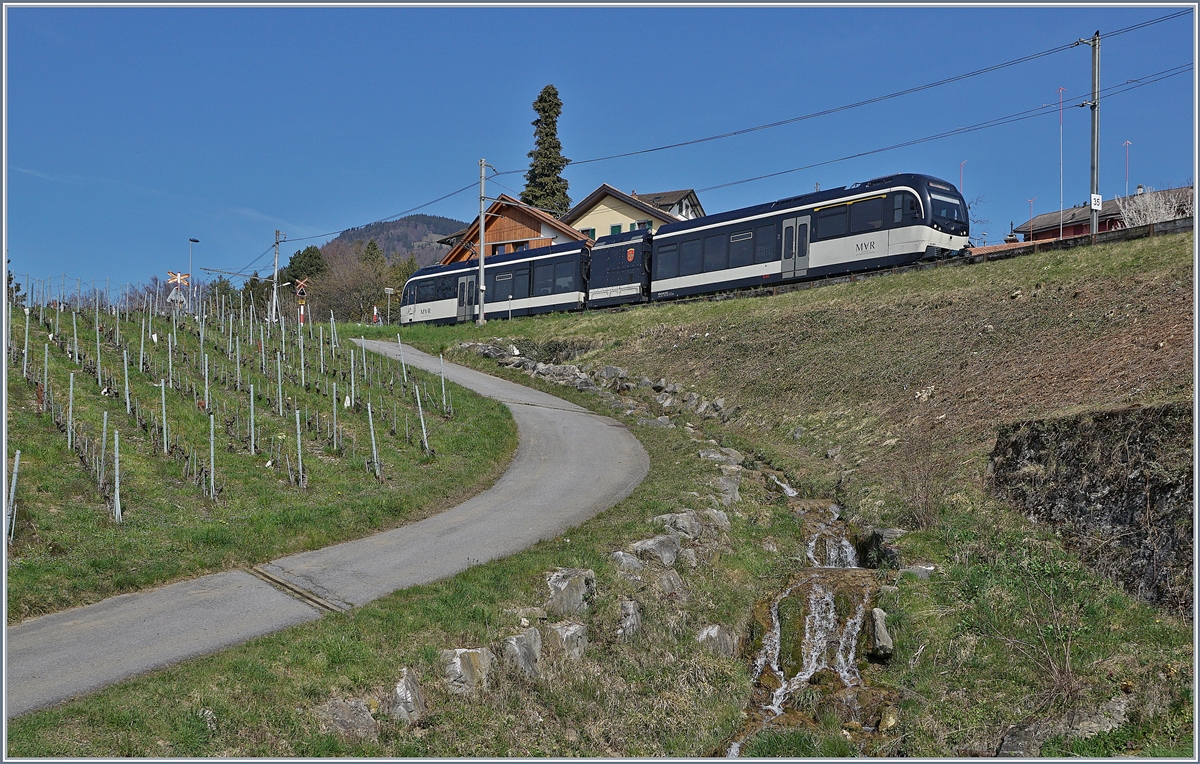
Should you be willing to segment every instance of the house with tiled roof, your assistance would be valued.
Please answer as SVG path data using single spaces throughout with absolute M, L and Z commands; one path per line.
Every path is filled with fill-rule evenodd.
M 502 193 L 485 212 L 487 222 L 484 234 L 487 257 L 568 242 L 586 240 L 587 236 L 570 225 L 560 221 L 551 214 L 524 204 L 519 200 Z M 476 258 L 479 240 L 478 219 L 471 225 L 440 240 L 439 243 L 450 245 L 452 249 L 440 260 L 441 264 L 460 262 Z
M 656 230 L 663 225 L 701 216 L 705 213 L 692 189 L 652 194 L 626 194 L 605 182 L 561 217 L 561 221 L 576 228 L 594 240 L 601 236 L 641 229 Z
M 1126 227 L 1120 207 L 1120 202 L 1126 200 L 1134 201 L 1134 197 L 1144 195 L 1148 197 L 1159 195 L 1172 199 L 1182 193 L 1191 196 L 1192 188 L 1144 191 L 1140 185 L 1137 194 L 1103 201 L 1098 217 L 1097 233 Z M 1055 239 L 1060 237 L 1060 210 L 1052 211 L 1034 216 L 1031 220 L 1013 229 L 1014 234 L 1022 235 L 1025 242 L 1038 240 Z M 1061 210 L 1061 236 L 1067 238 L 1090 233 L 1091 205 L 1080 205 Z M 1180 216 L 1185 216 L 1190 213 L 1180 211 Z

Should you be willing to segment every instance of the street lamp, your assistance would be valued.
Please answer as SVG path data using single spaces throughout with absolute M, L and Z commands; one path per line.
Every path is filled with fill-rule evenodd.
M 194 281 L 192 277 L 192 245 L 200 241 L 196 238 L 189 238 L 189 265 L 188 274 L 190 290 L 189 291 L 189 308 L 194 305 L 195 292 Z
M 391 295 L 394 293 L 394 289 L 390 287 L 385 287 L 384 290 L 387 297 L 387 322 L 390 326 L 390 303 Z

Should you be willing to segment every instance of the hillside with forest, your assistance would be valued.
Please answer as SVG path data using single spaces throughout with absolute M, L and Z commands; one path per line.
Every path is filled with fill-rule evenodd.
M 352 252 L 370 240 L 374 240 L 390 262 L 413 255 L 420 266 L 435 264 L 449 250 L 448 246 L 437 244 L 437 240 L 449 234 L 467 227 L 467 223 L 446 217 L 418 214 L 391 221 L 378 222 L 346 230 L 319 248 L 327 260 L 333 255 Z

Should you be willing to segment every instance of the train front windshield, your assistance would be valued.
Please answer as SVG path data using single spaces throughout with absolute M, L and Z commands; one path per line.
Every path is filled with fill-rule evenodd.
M 959 200 L 936 194 L 931 194 L 932 211 L 934 219 L 939 221 L 966 224 L 968 220 L 967 212 L 963 203 Z

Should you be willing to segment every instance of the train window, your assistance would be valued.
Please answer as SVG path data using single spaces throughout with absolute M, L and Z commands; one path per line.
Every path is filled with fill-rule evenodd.
M 436 297 L 435 280 L 430 279 L 419 282 L 416 288 L 416 301 L 422 303 L 434 301 Z
M 704 271 L 708 272 L 725 269 L 728 265 L 728 259 L 726 254 L 725 239 L 724 235 L 719 234 L 707 237 L 703 240 L 704 254 Z
M 915 219 L 920 218 L 920 214 L 917 204 L 917 200 L 915 196 L 909 193 L 899 193 L 894 195 L 893 200 L 893 223 L 900 223 L 906 219 Z
M 557 262 L 554 267 L 554 293 L 562 293 L 575 291 L 574 283 L 575 269 L 575 262 L 570 260 Z
M 534 269 L 534 295 L 539 296 L 548 295 L 553 293 L 554 280 L 553 265 L 548 263 L 536 265 Z
M 655 278 L 660 279 L 675 278 L 678 274 L 678 254 L 676 244 L 661 246 L 656 254 L 655 269 Z
M 457 277 L 453 275 L 441 276 L 436 279 L 436 300 L 454 299 L 457 291 Z
M 506 301 L 512 296 L 513 280 L 513 276 L 512 272 L 493 273 L 489 273 L 487 277 L 487 302 L 495 302 Z
M 752 264 L 754 260 L 754 244 L 752 231 L 746 231 L 730 235 L 729 256 L 729 267 L 734 268 Z
M 680 251 L 679 274 L 681 276 L 692 275 L 701 272 L 703 263 L 702 258 L 702 241 L 699 239 L 688 241 L 680 243 Z
M 466 286 L 465 282 L 460 282 L 458 286 L 458 305 L 461 309 L 465 304 L 466 292 Z
M 512 281 L 512 295 L 513 299 L 521 299 L 530 297 L 530 273 L 528 268 L 514 270 Z
M 850 206 L 850 230 L 855 233 L 882 228 L 883 220 L 883 198 L 875 198 L 859 201 Z
M 774 223 L 759 227 L 755 230 L 755 263 L 764 263 L 779 260 L 779 255 L 776 246 L 776 233 Z
M 817 236 L 822 239 L 847 234 L 849 213 L 848 205 L 841 205 L 823 209 L 818 212 L 817 231 Z

